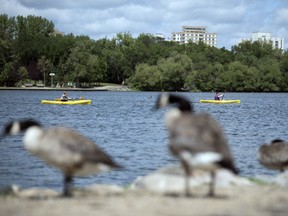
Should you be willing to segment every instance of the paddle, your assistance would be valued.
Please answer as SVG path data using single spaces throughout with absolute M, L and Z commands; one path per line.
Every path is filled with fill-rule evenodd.
M 224 92 L 221 100 L 224 100 L 224 97 L 226 92 Z
M 80 98 L 68 98 L 68 100 L 83 100 L 86 98 L 83 96 L 78 97 Z M 61 101 L 61 98 L 55 98 L 55 101 Z

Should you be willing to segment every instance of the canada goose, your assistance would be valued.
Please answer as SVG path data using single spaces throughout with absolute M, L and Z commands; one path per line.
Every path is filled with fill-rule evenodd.
M 185 180 L 185 192 L 186 196 L 191 196 L 189 185 L 189 178 L 193 173 L 193 168 L 203 169 L 209 171 L 211 174 L 211 181 L 208 196 L 214 196 L 215 174 L 215 169 L 223 167 L 231 171 L 237 175 L 238 171 L 236 168 L 226 140 L 222 130 L 216 121 L 208 114 L 203 113 L 201 114 L 197 114 L 193 113 L 193 108 L 189 101 L 185 98 L 174 94 L 163 93 L 158 97 L 155 108 L 158 109 L 172 104 L 176 105 L 176 109 L 173 109 L 166 114 L 166 124 L 169 134 L 169 148 L 172 154 L 179 159 L 184 169 L 186 177 Z
M 280 139 L 275 139 L 270 143 L 261 145 L 258 152 L 258 159 L 261 164 L 266 167 L 270 169 L 280 170 L 278 171 L 283 172 L 284 172 L 287 167 L 288 169 L 288 144 L 287 142 Z
M 72 129 L 68 129 L 63 127 L 57 127 L 45 129 L 37 122 L 33 120 L 23 120 L 21 121 L 13 121 L 7 124 L 5 127 L 3 135 L 14 135 L 23 131 L 24 135 L 23 140 L 25 148 L 34 155 L 37 156 L 46 162 L 46 163 L 59 169 L 63 172 L 64 177 L 63 196 L 72 196 L 73 176 L 87 176 L 98 172 L 105 171 L 115 168 L 120 168 L 120 166 L 116 163 L 103 151 L 93 142 Z

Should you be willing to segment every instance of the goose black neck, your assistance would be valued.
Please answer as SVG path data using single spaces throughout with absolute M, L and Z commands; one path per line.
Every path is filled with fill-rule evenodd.
M 170 103 L 174 103 L 178 105 L 178 109 L 180 109 L 180 111 L 185 112 L 193 112 L 193 108 L 189 101 L 186 98 L 171 94 L 170 97 Z
M 24 120 L 20 121 L 20 127 L 22 131 L 23 131 L 29 128 L 29 127 L 36 126 L 41 127 L 41 124 L 38 122 L 32 119 L 26 119 L 28 120 Z
M 271 141 L 271 143 L 284 142 L 284 140 L 280 139 L 275 139 Z

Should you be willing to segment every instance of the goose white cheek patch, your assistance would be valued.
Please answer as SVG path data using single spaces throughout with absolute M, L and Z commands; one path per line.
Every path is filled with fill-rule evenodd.
M 15 135 L 19 133 L 20 131 L 20 126 L 19 122 L 14 122 L 10 131 L 11 135 Z

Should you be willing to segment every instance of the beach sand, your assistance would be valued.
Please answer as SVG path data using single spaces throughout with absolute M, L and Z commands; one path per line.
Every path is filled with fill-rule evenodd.
M 0 195 L 0 215 L 7 216 L 47 216 L 58 215 L 81 216 L 96 216 L 109 216 L 113 215 L 118 216 L 157 216 L 161 215 L 170 216 L 186 216 L 190 215 L 205 216 L 218 215 L 224 216 L 233 215 L 238 216 L 249 215 L 258 216 L 279 215 L 288 216 L 288 189 L 283 187 L 269 184 L 270 185 L 244 186 L 233 186 L 226 188 L 217 188 L 216 192 L 217 196 L 213 198 L 206 197 L 207 187 L 200 187 L 194 191 L 194 197 L 187 198 L 181 194 L 177 196 L 168 195 L 139 190 L 133 190 L 125 188 L 121 188 L 110 190 L 99 185 L 94 186 L 94 189 L 84 190 L 76 190 L 73 198 L 63 198 L 51 191 L 44 196 L 39 196 L 39 191 L 35 193 L 32 188 L 17 194 Z

